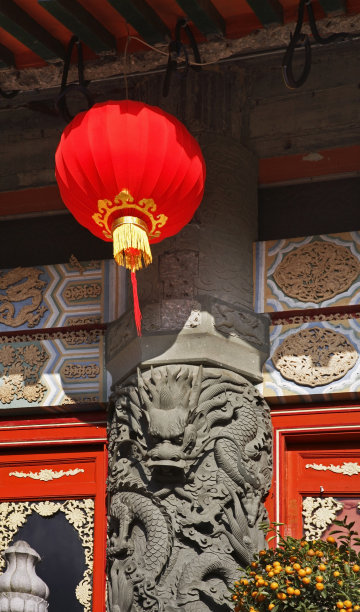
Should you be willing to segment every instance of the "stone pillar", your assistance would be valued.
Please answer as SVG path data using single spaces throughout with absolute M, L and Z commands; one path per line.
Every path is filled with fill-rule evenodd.
M 112 612 L 131 612 L 147 609 L 152 611 L 219 612 L 231 607 L 228 601 L 228 589 L 238 577 L 238 567 L 249 563 L 254 552 L 265 544 L 259 525 L 266 517 L 263 502 L 271 482 L 271 428 L 268 408 L 253 385 L 261 379 L 261 365 L 267 354 L 267 319 L 252 312 L 252 246 L 257 230 L 257 189 L 256 160 L 244 147 L 223 136 L 207 133 L 199 138 L 206 161 L 208 174 L 205 198 L 191 223 L 176 236 L 155 246 L 153 265 L 139 275 L 140 300 L 143 314 L 143 336 L 137 338 L 131 310 L 110 326 L 107 339 L 107 366 L 114 381 L 113 406 L 110 428 L 109 450 L 110 528 L 108 609 Z

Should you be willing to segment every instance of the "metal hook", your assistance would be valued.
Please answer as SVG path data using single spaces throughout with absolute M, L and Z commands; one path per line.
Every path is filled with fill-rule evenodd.
M 189 66 L 193 69 L 198 71 L 201 70 L 201 66 L 191 65 L 186 47 L 181 40 L 181 29 L 183 28 L 189 41 L 193 52 L 194 60 L 197 64 L 201 64 L 201 58 L 195 38 L 188 24 L 186 19 L 182 18 L 177 21 L 175 32 L 175 40 L 170 42 L 169 47 L 169 54 L 168 63 L 163 86 L 163 95 L 165 98 L 168 94 L 170 86 L 172 74 L 177 70 L 179 56 L 183 53 L 185 61 L 185 76 L 186 76 Z
M 290 34 L 290 42 L 285 53 L 282 63 L 282 70 L 284 81 L 287 87 L 291 89 L 297 88 L 304 84 L 310 72 L 311 66 L 311 48 L 309 38 L 307 35 L 301 33 L 302 23 L 303 23 L 304 11 L 306 0 L 300 0 L 298 14 L 298 19 L 294 34 Z M 293 62 L 295 49 L 298 42 L 304 42 L 305 46 L 305 62 L 303 70 L 299 78 L 295 79 L 293 72 Z
M 92 97 L 87 88 L 88 82 L 84 80 L 84 68 L 82 48 L 82 44 L 77 36 L 73 36 L 69 43 L 65 60 L 63 74 L 61 83 L 60 92 L 55 101 L 55 106 L 57 110 L 67 122 L 71 121 L 73 118 L 70 113 L 67 104 L 66 97 L 69 92 L 74 91 L 79 91 L 86 98 L 88 105 L 88 110 L 92 106 L 94 102 Z M 76 45 L 78 62 L 77 60 L 78 74 L 78 84 L 75 83 L 67 85 L 67 81 L 71 58 L 74 45 Z
M 308 35 L 301 33 L 303 21 L 305 5 L 308 13 L 310 28 L 315 41 L 319 44 L 328 44 L 340 39 L 353 38 L 353 34 L 341 33 L 335 33 L 325 38 L 320 35 L 317 26 L 311 2 L 313 0 L 299 0 L 298 19 L 294 34 L 290 34 L 290 42 L 285 53 L 282 63 L 282 71 L 284 80 L 287 87 L 291 89 L 297 88 L 304 84 L 310 72 L 311 66 L 311 50 L 310 41 Z M 295 48 L 298 42 L 304 42 L 305 46 L 305 62 L 303 71 L 299 78 L 295 79 L 292 66 L 294 56 Z

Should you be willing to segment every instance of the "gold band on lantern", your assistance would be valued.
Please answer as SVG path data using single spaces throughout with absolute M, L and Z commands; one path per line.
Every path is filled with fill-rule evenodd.
M 134 216 L 124 216 L 116 219 L 112 226 L 113 249 L 115 261 L 120 265 L 125 266 L 133 272 L 140 269 L 145 265 L 146 266 L 152 262 L 152 258 L 148 236 L 148 225 L 141 219 Z
M 139 218 L 134 216 L 122 216 L 124 217 L 117 218 L 112 225 L 112 233 L 118 227 L 125 224 L 132 224 L 142 229 L 148 234 L 149 231 L 146 222 Z

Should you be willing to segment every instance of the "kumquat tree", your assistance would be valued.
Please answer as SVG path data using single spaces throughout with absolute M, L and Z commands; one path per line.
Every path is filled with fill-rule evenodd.
M 347 517 L 344 521 L 333 521 L 340 529 L 332 531 L 326 541 L 320 540 L 309 541 L 280 536 L 277 531 L 279 524 L 274 523 L 264 528 L 267 534 L 275 532 L 268 541 L 278 536 L 279 545 L 273 549 L 262 550 L 255 556 L 253 561 L 234 585 L 231 596 L 235 612 L 290 612 L 294 611 L 305 612 L 325 612 L 343 610 L 347 612 L 360 611 L 360 555 L 352 546 L 359 546 L 360 542 L 357 531 L 353 531 L 354 523 L 347 523 Z

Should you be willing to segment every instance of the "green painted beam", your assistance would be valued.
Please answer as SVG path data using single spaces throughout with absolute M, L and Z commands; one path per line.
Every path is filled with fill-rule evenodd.
M 145 0 L 107 0 L 139 34 L 144 40 L 150 44 L 154 44 L 171 39 L 171 34 L 166 25 L 152 8 Z
M 326 14 L 341 14 L 346 12 L 345 0 L 320 0 L 320 3 Z
M 65 52 L 63 47 L 59 41 L 53 37 L 14 2 L 11 0 L 1 0 L 0 5 L 0 26 L 13 36 L 32 51 L 45 60 L 49 60 L 64 57 Z
M 112 34 L 104 27 L 81 5 L 75 0 L 38 0 L 39 4 L 51 14 L 83 42 L 91 48 L 96 53 L 109 50 L 116 48 L 116 41 Z
M 226 26 L 223 18 L 210 0 L 177 0 L 177 4 L 182 8 L 186 15 L 195 25 L 201 32 L 207 36 L 213 34 L 220 34 L 225 35 Z
M 15 61 L 14 54 L 5 46 L 0 43 L 0 66 L 2 67 L 13 66 L 15 65 Z
M 273 23 L 283 23 L 283 10 L 282 6 L 278 0 L 247 0 L 248 4 L 261 22 L 264 26 L 269 25 Z

